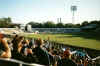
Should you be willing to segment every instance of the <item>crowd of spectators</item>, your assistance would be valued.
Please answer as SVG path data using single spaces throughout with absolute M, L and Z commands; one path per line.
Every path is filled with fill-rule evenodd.
M 0 34 L 0 58 L 11 58 L 19 60 L 30 63 L 35 63 L 47 66 L 98 66 L 100 65 L 96 65 L 96 62 L 91 60 L 91 59 L 85 51 L 86 50 L 81 50 L 77 49 L 77 51 L 75 48 L 75 50 L 72 48 L 67 47 L 65 48 L 66 47 L 59 48 L 61 49 L 54 47 L 56 46 L 50 46 L 50 45 L 49 41 L 43 40 L 40 38 L 36 39 L 32 38 L 30 39 L 26 38 L 23 36 L 16 35 L 12 38 L 9 39 L 5 38 L 6 37 L 2 34 Z

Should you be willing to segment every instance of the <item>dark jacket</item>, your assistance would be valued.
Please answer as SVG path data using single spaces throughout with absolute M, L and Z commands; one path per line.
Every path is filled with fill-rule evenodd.
M 59 60 L 57 64 L 57 66 L 76 66 L 78 65 L 71 60 L 66 58 L 63 59 Z
M 49 58 L 49 54 L 43 49 L 39 47 L 35 47 L 37 48 L 33 49 L 33 51 L 36 56 L 38 60 L 37 64 L 38 63 L 44 65 L 49 66 L 50 63 Z

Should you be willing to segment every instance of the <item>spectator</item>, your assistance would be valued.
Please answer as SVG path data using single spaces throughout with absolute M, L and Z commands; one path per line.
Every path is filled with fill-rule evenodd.
M 64 52 L 65 54 L 64 55 L 69 55 L 70 60 L 71 58 L 71 53 L 70 48 L 67 48 Z M 66 54 L 66 53 L 67 53 L 68 54 Z
M 34 54 L 37 56 L 38 62 L 37 63 L 48 66 L 50 65 L 49 57 L 49 53 L 45 50 L 44 50 L 42 46 L 43 46 L 43 40 L 41 39 L 37 39 L 35 42 L 37 46 L 35 46 L 37 47 L 33 49 Z
M 10 58 L 11 56 L 11 50 L 8 45 L 7 40 L 8 39 L 4 38 L 4 35 L 0 33 L 0 58 Z
M 70 52 L 69 51 L 65 51 L 62 59 L 58 61 L 57 66 L 76 66 L 78 65 L 69 58 L 70 56 Z
M 77 66 L 84 66 L 81 59 L 79 59 L 77 64 L 79 65 Z
M 14 44 L 14 49 L 15 51 L 20 53 L 20 52 L 22 48 L 22 43 L 24 39 L 24 38 L 25 37 L 21 36 L 18 38 L 17 38 L 16 42 L 17 41 L 15 46 Z
M 11 42 L 13 43 L 16 42 L 17 37 L 18 39 L 18 34 L 17 36 L 16 34 Z
M 13 43 L 13 49 L 12 54 L 12 58 L 17 59 L 18 59 L 23 55 L 20 54 L 22 47 L 22 43 L 24 39 L 24 37 L 22 35 L 21 37 L 17 37 L 16 40 L 17 41 Z M 19 56 L 20 56 L 20 57 L 19 58 Z
M 23 43 L 23 48 L 22 46 L 21 53 L 22 53 L 27 56 L 28 54 L 32 54 L 32 50 L 30 46 L 29 45 L 29 40 L 25 39 L 22 43 Z
M 52 65 L 57 66 L 58 59 L 59 60 L 62 58 L 57 54 L 59 54 L 57 50 L 54 50 L 52 54 L 53 54 L 54 60 L 53 62 L 55 63 Z
M 35 48 L 35 46 L 34 39 L 30 39 L 29 44 L 30 49 L 31 48 Z
M 29 47 L 29 43 L 27 39 L 25 39 L 24 41 L 23 39 L 22 46 L 23 44 L 21 51 L 21 53 L 27 56 L 27 48 Z

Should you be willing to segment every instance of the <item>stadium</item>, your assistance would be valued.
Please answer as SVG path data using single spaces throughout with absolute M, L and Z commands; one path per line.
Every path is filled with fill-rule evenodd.
M 74 55 L 78 57 L 79 60 L 79 58 L 83 59 L 81 58 L 86 57 L 89 65 L 95 65 L 99 63 L 100 55 L 100 51 L 99 53 L 100 49 L 99 44 L 100 43 L 98 40 L 98 42 L 93 39 L 89 39 L 94 37 L 90 35 L 85 33 L 84 31 L 83 33 L 81 28 L 34 28 L 28 27 L 29 30 L 25 31 L 25 27 L 22 26 L 23 29 L 19 28 L 21 29 L 15 28 L 1 28 L 0 31 L 1 29 L 1 33 L 5 34 L 6 36 L 7 37 L 11 39 L 12 40 L 13 40 L 12 38 L 16 35 L 25 37 L 26 39 L 30 40 L 29 45 L 31 46 L 31 50 L 35 45 L 34 44 L 36 39 L 40 38 L 44 40 L 44 45 L 42 46 L 48 50 L 46 51 L 51 51 L 49 50 L 53 48 L 53 50 L 57 52 L 57 55 L 61 53 L 62 52 L 66 51 L 66 49 L 70 48 L 70 51 L 73 57 Z M 3 66 L 5 62 L 6 63 L 8 64 L 9 61 L 9 65 L 18 65 L 16 66 L 21 65 L 19 66 L 23 65 L 22 66 L 24 65 L 29 66 L 34 65 L 32 66 L 36 65 L 37 62 L 33 61 L 31 60 L 33 59 L 26 58 L 22 57 L 25 59 L 18 58 L 14 59 L 16 58 L 13 58 L 9 60 L 5 59 L 0 59 L 1 60 L 2 60 L 2 64 L 1 65 L 3 64 Z M 29 56 L 29 57 L 34 58 L 34 57 Z M 12 42 L 10 41 L 9 41 L 10 43 Z M 33 62 L 35 64 L 32 64 Z M 89 36 L 88 38 L 86 37 Z M 12 47 L 14 50 L 13 46 Z M 39 65 L 38 63 L 37 66 Z M 94 44 L 95 42 L 95 46 Z M 25 60 L 27 59 L 27 61 Z M 31 64 L 29 64 L 30 62 Z M 6 66 L 6 64 L 4 65 Z
M 0 0 L 0 66 L 100 66 L 100 6 L 100 0 L 8 0 L 10 1 L 4 0 Z

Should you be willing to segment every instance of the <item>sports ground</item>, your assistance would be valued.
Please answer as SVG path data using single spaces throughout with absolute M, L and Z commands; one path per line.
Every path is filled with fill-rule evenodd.
M 31 34 L 26 36 L 32 38 L 32 37 L 37 38 L 41 38 L 45 40 L 48 40 L 48 36 L 49 37 L 49 41 L 53 41 L 63 44 L 65 44 L 73 46 L 81 47 L 93 49 L 100 50 L 100 41 L 99 37 L 94 35 L 93 37 L 93 35 L 85 34 L 75 33 L 77 34 L 73 33 L 75 34 L 72 33 L 60 34 L 48 34 L 42 33 L 44 34 Z

